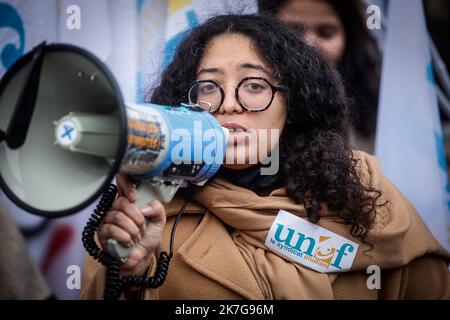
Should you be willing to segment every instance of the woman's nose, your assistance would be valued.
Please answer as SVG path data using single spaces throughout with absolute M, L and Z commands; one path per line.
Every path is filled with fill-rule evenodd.
M 219 109 L 219 113 L 230 113 L 230 114 L 234 112 L 241 113 L 244 111 L 242 107 L 239 104 L 236 98 L 235 93 L 235 88 L 231 86 L 227 86 L 224 90 L 225 96 L 224 95 L 224 100 L 220 108 Z

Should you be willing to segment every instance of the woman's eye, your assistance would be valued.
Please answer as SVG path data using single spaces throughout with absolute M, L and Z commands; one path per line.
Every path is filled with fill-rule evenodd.
M 250 91 L 255 92 L 260 92 L 267 88 L 264 86 L 258 83 L 248 83 L 250 84 L 246 84 L 245 88 Z
M 200 88 L 200 92 L 203 94 L 206 94 L 214 92 L 216 88 L 216 86 L 212 84 L 207 84 L 205 85 Z

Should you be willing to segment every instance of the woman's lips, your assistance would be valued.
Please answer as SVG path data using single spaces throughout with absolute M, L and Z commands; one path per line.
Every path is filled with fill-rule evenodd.
M 231 122 L 226 122 L 228 123 L 223 123 L 222 126 L 223 127 L 230 129 L 236 130 L 240 129 L 240 131 L 247 131 L 248 129 L 244 126 L 240 124 Z
M 247 128 L 242 125 L 235 123 L 223 123 L 222 126 L 229 129 L 229 134 L 228 143 L 231 144 L 235 144 L 235 145 L 245 140 L 245 138 L 249 136 L 248 135 Z

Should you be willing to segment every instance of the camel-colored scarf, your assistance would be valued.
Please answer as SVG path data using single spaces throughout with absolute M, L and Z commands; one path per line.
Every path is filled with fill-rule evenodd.
M 283 209 L 299 217 L 307 219 L 306 211 L 303 205 L 297 204 L 287 196 L 284 188 L 274 190 L 266 197 L 259 196 L 250 190 L 242 188 L 220 178 L 214 178 L 196 194 L 195 199 L 185 210 L 186 214 L 200 213 L 213 216 L 234 229 L 233 239 L 256 279 L 265 299 L 333 299 L 332 284 L 337 274 L 327 274 L 318 272 L 291 261 L 267 248 L 264 244 L 269 230 L 279 210 Z M 381 175 L 377 159 L 364 154 L 359 168 L 362 173 L 363 182 L 382 191 L 384 199 L 390 202 L 377 210 L 376 221 L 366 240 L 373 248 L 350 235 L 350 226 L 339 222 L 335 213 L 331 212 L 324 206 L 320 213 L 321 217 L 318 225 L 359 244 L 358 251 L 350 271 L 366 270 L 369 265 L 378 265 L 382 269 L 401 267 L 418 257 L 428 254 L 440 255 L 450 262 L 450 255 L 434 238 L 410 202 L 385 178 Z M 182 199 L 178 199 L 166 207 L 168 216 L 173 216 L 178 212 Z

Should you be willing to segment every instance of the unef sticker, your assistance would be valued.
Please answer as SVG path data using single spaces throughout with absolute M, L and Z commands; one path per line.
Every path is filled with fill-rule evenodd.
M 300 264 L 322 273 L 342 272 L 350 269 L 352 265 L 358 249 L 358 244 L 339 235 L 331 231 L 309 222 L 281 209 L 271 227 L 265 242 L 265 245 L 272 250 Z

